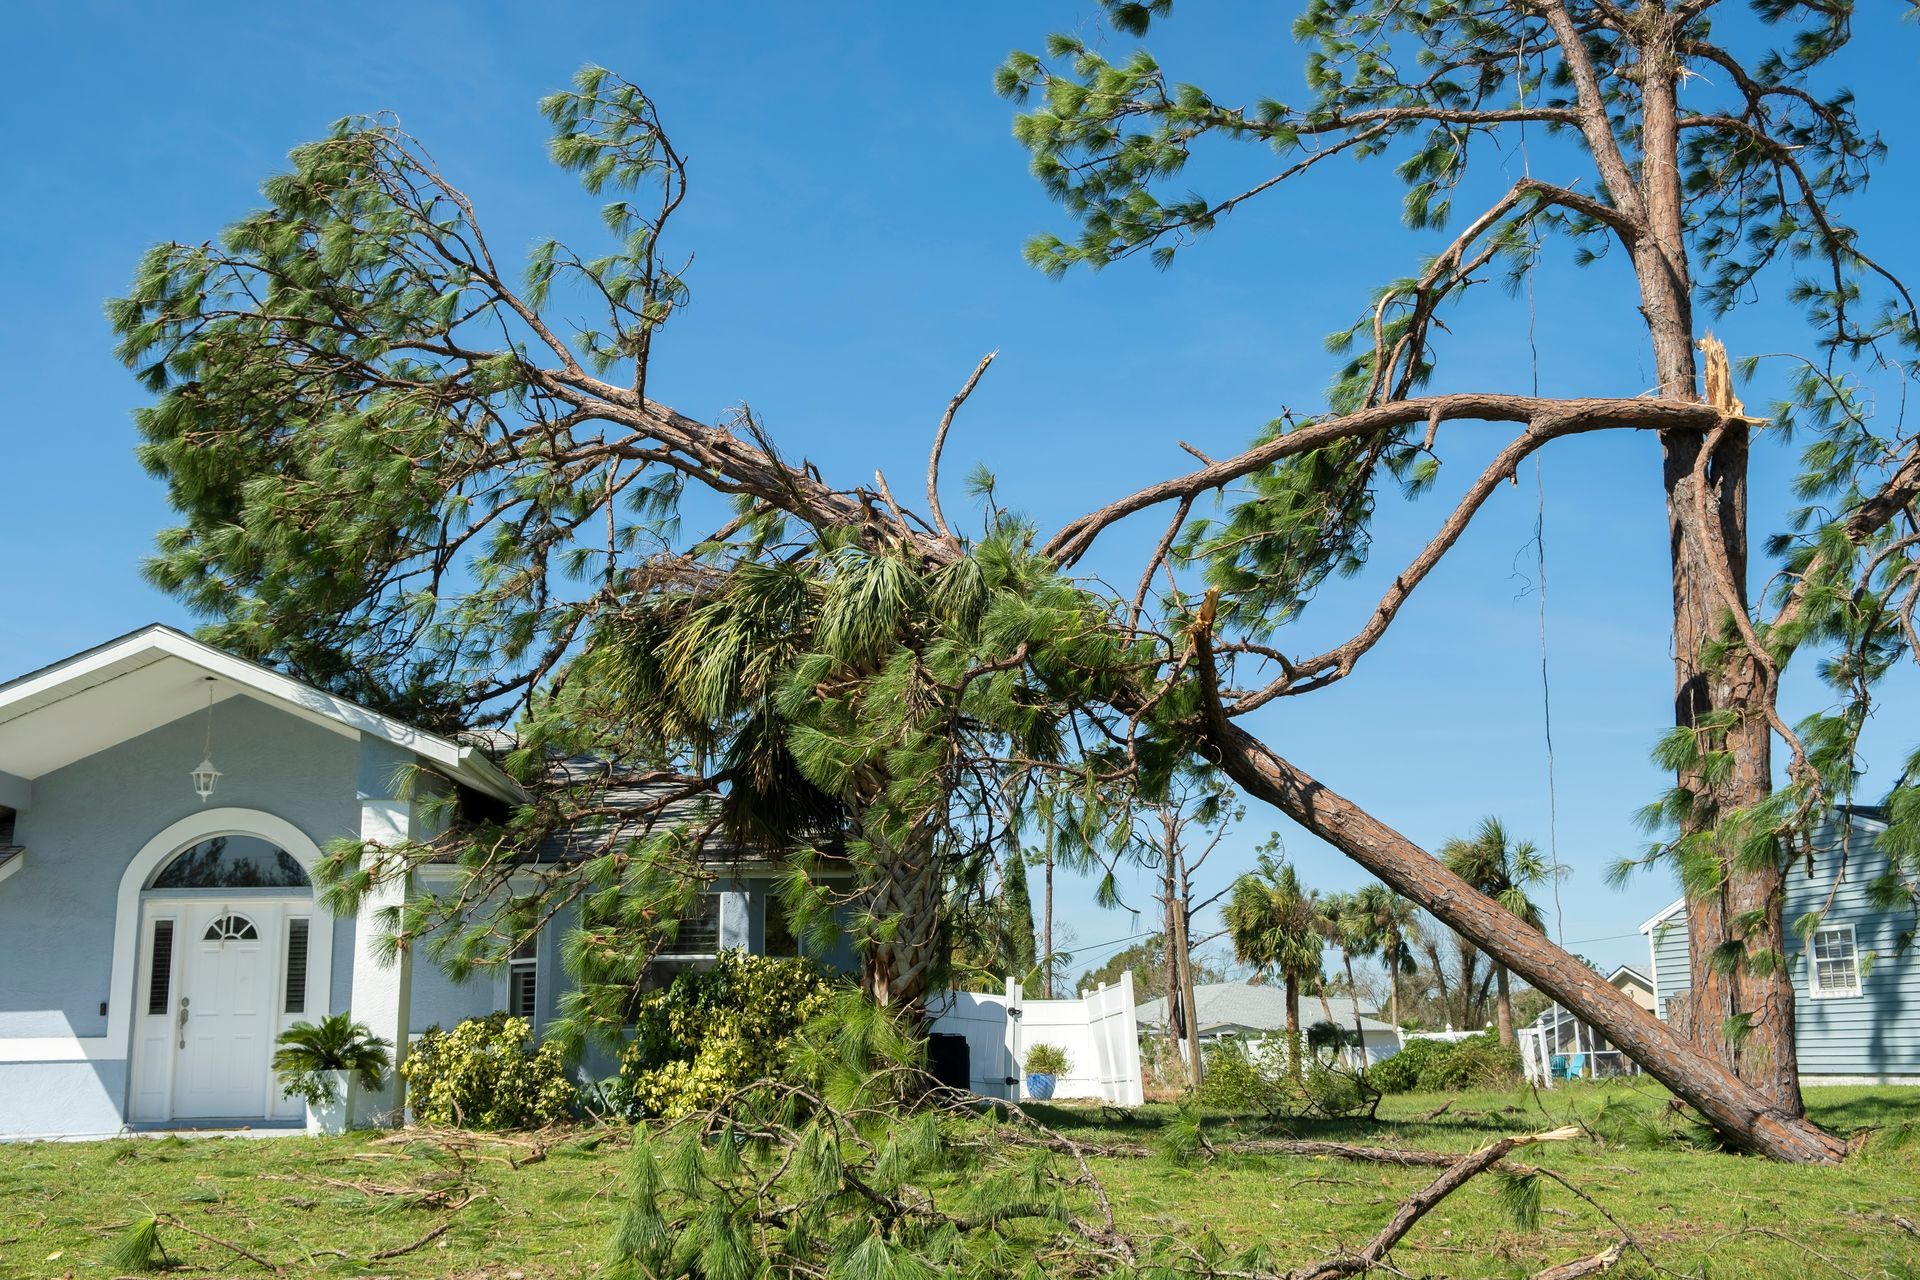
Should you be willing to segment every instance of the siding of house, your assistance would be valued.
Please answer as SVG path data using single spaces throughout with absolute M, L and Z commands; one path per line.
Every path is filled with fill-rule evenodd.
M 1887 864 L 1872 842 L 1877 826 L 1862 821 L 1854 823 L 1844 870 L 1837 855 L 1820 856 L 1811 875 L 1800 865 L 1790 873 L 1784 914 L 1789 927 L 1788 951 L 1795 992 L 1798 1059 L 1804 1076 L 1821 1076 L 1920 1079 L 1920 956 L 1901 953 L 1901 936 L 1915 928 L 1911 913 L 1878 909 L 1868 900 L 1868 886 Z M 1859 996 L 1817 997 L 1811 993 L 1806 946 L 1792 926 L 1802 915 L 1824 910 L 1824 924 L 1852 924 L 1863 971 Z M 1652 931 L 1662 1013 L 1668 997 L 1688 988 L 1685 909 Z M 1822 848 L 1833 848 L 1836 831 L 1822 832 Z

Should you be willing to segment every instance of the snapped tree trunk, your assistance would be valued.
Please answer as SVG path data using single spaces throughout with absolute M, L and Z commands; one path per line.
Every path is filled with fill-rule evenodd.
M 1686 1042 L 1599 975 L 1494 901 L 1479 893 L 1418 846 L 1288 762 L 1217 712 L 1217 701 L 1207 699 L 1215 709 L 1206 727 L 1210 754 L 1246 793 L 1275 806 L 1308 830 L 1329 842 L 1400 894 L 1419 904 L 1499 963 L 1504 964 L 1598 1030 L 1698 1111 L 1734 1145 L 1784 1161 L 1838 1163 L 1846 1156 L 1846 1143 L 1805 1120 Z
M 1775 694 L 1751 654 L 1737 644 L 1716 670 L 1705 662 L 1706 647 L 1724 638 L 1724 619 L 1748 608 L 1747 478 L 1750 433 L 1737 422 L 1710 436 L 1667 432 L 1662 439 L 1672 570 L 1675 724 L 1696 731 L 1707 716 L 1731 712 L 1734 724 L 1720 748 L 1731 752 L 1735 765 L 1723 778 L 1686 770 L 1675 782 L 1704 800 L 1683 825 L 1683 837 L 1709 830 L 1722 816 L 1764 801 L 1772 791 L 1770 709 Z M 1769 1097 L 1778 1111 L 1803 1116 L 1794 1034 L 1794 994 L 1785 962 L 1784 869 L 1780 862 L 1744 867 L 1723 842 L 1718 887 L 1689 904 L 1694 1044 Z M 1662 397 L 1683 401 L 1699 400 L 1690 277 L 1678 156 L 1680 132 L 1671 15 L 1642 32 L 1643 170 L 1648 234 L 1632 253 Z M 1714 963 L 1721 947 L 1738 942 L 1745 956 L 1772 956 L 1772 962 L 1730 966 Z
M 1496 1017 L 1500 1044 L 1513 1048 L 1517 1043 L 1514 1026 L 1509 978 L 1509 973 L 1505 965 L 1496 963 L 1495 968 L 1496 993 Z

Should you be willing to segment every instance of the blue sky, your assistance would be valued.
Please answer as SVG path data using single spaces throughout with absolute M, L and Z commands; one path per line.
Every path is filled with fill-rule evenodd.
M 1047 527 L 1188 462 L 1174 442 L 1230 453 L 1283 408 L 1316 409 L 1332 367 L 1320 338 L 1440 242 L 1398 228 L 1398 187 L 1387 166 L 1334 165 L 1304 187 L 1248 206 L 1164 275 L 1138 262 L 1049 282 L 1020 263 L 1021 242 L 1065 223 L 1031 180 L 990 74 L 1010 48 L 1038 48 L 1050 29 L 1095 30 L 1092 4 L 1051 1 L 940 6 L 368 4 L 14 7 L 0 41 L 11 76 L 0 109 L 11 152 L 0 216 L 1 542 L 13 549 L 1 567 L 0 674 L 16 674 L 152 620 L 192 625 L 179 606 L 143 585 L 137 565 L 169 511 L 131 454 L 138 387 L 114 361 L 101 308 L 153 240 L 206 238 L 248 207 L 288 149 L 349 112 L 393 109 L 474 198 L 498 248 L 550 235 L 592 246 L 596 204 L 545 162 L 535 100 L 590 60 L 616 69 L 654 93 L 693 171 L 694 194 L 675 233 L 692 253 L 693 304 L 666 333 L 649 390 L 683 411 L 709 419 L 748 403 L 786 446 L 851 484 L 880 468 L 912 490 L 945 400 L 985 350 L 1003 353 L 954 429 L 948 476 L 986 459 L 1000 475 L 1003 497 Z M 1286 754 L 1429 847 L 1492 812 L 1545 846 L 1548 832 L 1532 530 L 1532 473 L 1500 495 L 1358 673 L 1338 688 L 1270 708 L 1256 726 Z M 1553 686 L 1565 940 L 1598 962 L 1645 961 L 1635 926 L 1673 896 L 1664 876 L 1607 889 L 1604 865 L 1641 842 L 1630 815 L 1663 785 L 1645 754 L 1670 713 L 1665 534 L 1655 442 L 1628 438 L 1570 440 L 1544 461 Z M 1537 280 L 1539 381 L 1547 394 L 1636 394 L 1652 381 L 1643 335 L 1617 270 L 1578 272 L 1551 253 Z M 1893 268 L 1904 268 L 1916 181 L 1910 102 L 1920 31 L 1874 13 L 1843 74 L 1893 149 L 1883 176 L 1856 212 Z M 1205 82 L 1219 97 L 1303 94 L 1282 6 L 1190 5 L 1150 41 L 1173 76 Z M 1297 630 L 1297 650 L 1347 634 L 1491 449 L 1464 426 L 1439 492 L 1419 504 L 1383 500 L 1372 572 L 1329 589 Z M 1493 288 L 1458 314 L 1438 386 L 1526 390 L 1532 378 L 1525 305 Z M 1772 291 L 1718 326 L 1735 354 L 1809 348 Z M 1792 454 L 1772 447 L 1756 463 L 1755 529 L 1778 528 Z M 1079 896 L 1063 913 L 1090 960 L 1134 925 Z M 1361 873 L 1317 841 L 1285 833 L 1309 883 L 1343 888 Z M 1874 775 L 1892 777 L 1910 702 L 1902 689 L 1870 739 Z M 1223 881 L 1279 821 L 1256 808 L 1209 867 Z M 1131 584 L 1145 528 L 1127 530 L 1089 566 Z M 1250 152 L 1199 165 L 1194 184 L 1217 194 L 1261 165 Z M 1505 185 L 1520 159 L 1488 154 L 1485 181 Z

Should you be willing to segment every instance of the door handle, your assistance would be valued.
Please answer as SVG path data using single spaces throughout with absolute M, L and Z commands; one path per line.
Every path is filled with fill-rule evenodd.
M 178 1049 L 185 1050 L 185 1030 L 189 1017 L 189 997 L 182 996 L 177 1016 L 178 1040 Z

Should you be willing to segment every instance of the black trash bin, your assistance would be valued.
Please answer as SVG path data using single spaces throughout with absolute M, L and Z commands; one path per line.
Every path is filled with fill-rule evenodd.
M 964 1091 L 970 1089 L 970 1052 L 966 1037 L 960 1034 L 946 1033 L 935 1033 L 929 1036 L 929 1062 L 931 1073 L 941 1084 Z

